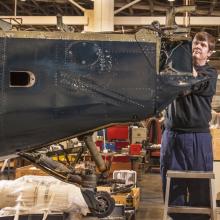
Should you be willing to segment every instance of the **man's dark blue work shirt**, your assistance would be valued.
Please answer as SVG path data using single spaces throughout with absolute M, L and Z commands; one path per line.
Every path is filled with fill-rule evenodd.
M 164 124 L 165 128 L 171 130 L 181 132 L 209 132 L 209 123 L 211 119 L 211 104 L 213 96 L 216 92 L 217 72 L 216 70 L 207 64 L 203 66 L 195 66 L 195 70 L 196 70 L 199 76 L 204 76 L 210 78 L 208 82 L 202 83 L 198 86 L 195 86 L 189 94 L 184 96 L 180 96 L 174 101 L 170 104 L 166 110 L 165 120 Z

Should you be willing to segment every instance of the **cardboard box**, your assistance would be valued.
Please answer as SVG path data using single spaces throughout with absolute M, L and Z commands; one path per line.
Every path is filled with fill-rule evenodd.
M 34 175 L 43 176 L 47 176 L 48 174 L 40 169 L 33 166 L 34 165 L 28 165 L 30 166 L 26 166 L 18 168 L 17 167 L 15 174 L 15 178 L 17 178 L 27 175 Z
M 132 128 L 131 131 L 131 143 L 133 144 L 138 143 L 142 143 L 142 141 L 147 139 L 147 132 L 146 128 Z

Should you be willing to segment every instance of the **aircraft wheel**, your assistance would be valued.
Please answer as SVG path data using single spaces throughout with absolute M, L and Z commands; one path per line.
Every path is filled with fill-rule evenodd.
M 115 202 L 113 198 L 106 192 L 102 191 L 100 191 L 96 193 L 95 198 L 97 200 L 98 206 L 96 210 L 93 210 L 93 214 L 97 217 L 99 218 L 103 218 L 109 216 L 112 212 L 115 206 Z

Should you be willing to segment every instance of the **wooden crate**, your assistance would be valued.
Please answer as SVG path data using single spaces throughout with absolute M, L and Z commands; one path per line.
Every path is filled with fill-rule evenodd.
M 216 215 L 217 219 L 215 220 L 220 220 L 220 207 L 217 207 L 216 210 Z
M 213 146 L 213 152 L 214 160 L 220 160 L 220 129 L 211 129 L 212 140 Z
M 131 162 L 112 162 L 110 170 L 110 174 L 112 175 L 112 173 L 116 170 L 131 170 Z
M 214 128 L 210 129 L 210 130 L 212 137 L 215 137 L 220 138 L 220 129 L 218 128 Z
M 48 174 L 41 170 L 42 169 L 37 168 L 32 165 L 28 165 L 28 166 L 21 167 L 16 169 L 15 174 L 15 178 L 17 178 L 27 175 L 34 175 L 43 176 L 47 176 Z
M 11 159 L 13 160 L 8 160 L 5 165 L 5 161 L 0 161 L 0 170 L 4 165 L 5 167 L 6 168 L 15 168 L 16 167 L 16 163 L 15 159 Z

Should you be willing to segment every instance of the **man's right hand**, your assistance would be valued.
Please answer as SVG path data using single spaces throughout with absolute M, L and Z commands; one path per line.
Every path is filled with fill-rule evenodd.
M 194 67 L 193 68 L 193 77 L 197 77 L 198 75 L 198 74 Z

